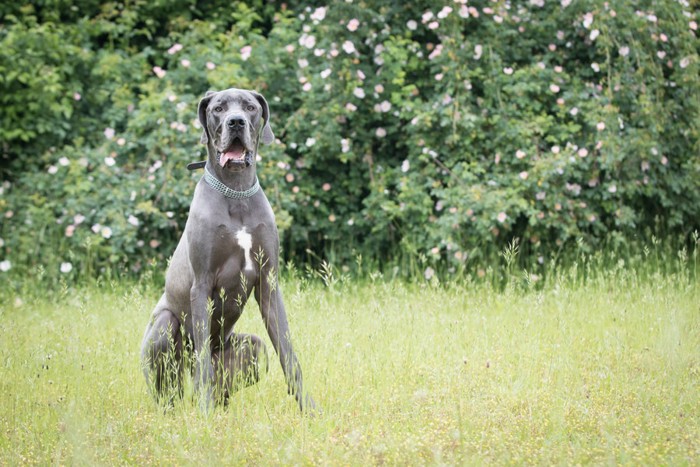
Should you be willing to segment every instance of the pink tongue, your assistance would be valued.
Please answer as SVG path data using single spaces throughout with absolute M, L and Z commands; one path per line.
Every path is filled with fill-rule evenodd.
M 227 162 L 231 160 L 236 161 L 243 161 L 245 154 L 245 150 L 236 150 L 230 151 L 225 153 L 221 155 L 219 160 L 221 167 L 225 166 Z

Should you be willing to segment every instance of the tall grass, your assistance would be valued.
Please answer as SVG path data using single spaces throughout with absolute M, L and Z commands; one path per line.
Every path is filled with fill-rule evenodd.
M 0 321 L 0 464 L 324 464 L 480 464 L 485 463 L 694 465 L 700 462 L 700 301 L 695 252 L 654 258 L 651 247 L 648 254 L 623 258 L 612 252 L 583 254 L 566 268 L 552 263 L 545 280 L 521 269 L 515 261 L 483 278 L 466 274 L 456 279 L 397 280 L 366 268 L 361 280 L 329 264 L 308 273 L 290 267 L 282 285 L 295 343 L 307 386 L 324 412 L 315 418 L 300 415 L 276 360 L 259 384 L 234 394 L 228 407 L 203 416 L 192 399 L 189 381 L 185 398 L 166 413 L 151 400 L 140 370 L 139 347 L 144 326 L 159 294 L 159 286 L 108 282 L 45 293 L 28 285 L 3 295 Z M 237 328 L 263 337 L 271 349 L 255 304 L 251 301 Z M 674 265 L 665 270 L 652 264 Z

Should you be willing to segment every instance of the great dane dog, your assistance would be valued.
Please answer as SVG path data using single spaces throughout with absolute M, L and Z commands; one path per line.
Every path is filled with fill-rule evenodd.
M 291 344 L 287 318 L 277 278 L 279 258 L 279 238 L 272 209 L 258 182 L 256 174 L 256 159 L 259 141 L 268 144 L 275 140 L 270 124 L 268 103 L 260 93 L 246 90 L 228 89 L 220 92 L 209 91 L 199 103 L 198 116 L 203 129 L 201 142 L 206 145 L 208 154 L 204 176 L 197 184 L 184 231 L 166 273 L 165 291 L 154 309 L 144 335 L 141 354 L 145 375 L 157 398 L 171 399 L 182 392 L 183 356 L 187 348 L 194 354 L 193 375 L 195 392 L 203 409 L 208 410 L 217 401 L 226 401 L 231 391 L 258 382 L 261 370 L 267 370 L 267 352 L 263 342 L 258 336 L 235 333 L 233 329 L 252 290 L 258 304 L 269 337 L 280 360 L 290 394 L 294 395 L 302 411 L 316 409 L 313 399 L 304 392 L 301 368 Z

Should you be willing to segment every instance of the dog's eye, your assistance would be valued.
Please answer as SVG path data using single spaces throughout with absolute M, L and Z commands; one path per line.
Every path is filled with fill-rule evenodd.
M 222 112 L 223 110 L 224 109 L 220 106 L 216 106 L 214 109 L 214 111 L 218 113 L 218 112 Z
M 255 111 L 255 106 L 251 105 L 248 105 L 247 108 L 247 110 L 251 112 L 254 111 Z

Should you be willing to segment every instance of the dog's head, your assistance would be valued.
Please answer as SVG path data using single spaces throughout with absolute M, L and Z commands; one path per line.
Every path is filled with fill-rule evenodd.
M 274 142 L 274 136 L 269 121 L 269 109 L 268 104 L 264 97 L 257 92 L 232 88 L 222 91 L 208 91 L 199 104 L 198 111 L 199 120 L 203 128 L 201 142 L 207 145 L 210 161 L 224 168 L 234 171 L 239 171 L 251 166 L 255 163 L 259 141 L 268 144 Z

